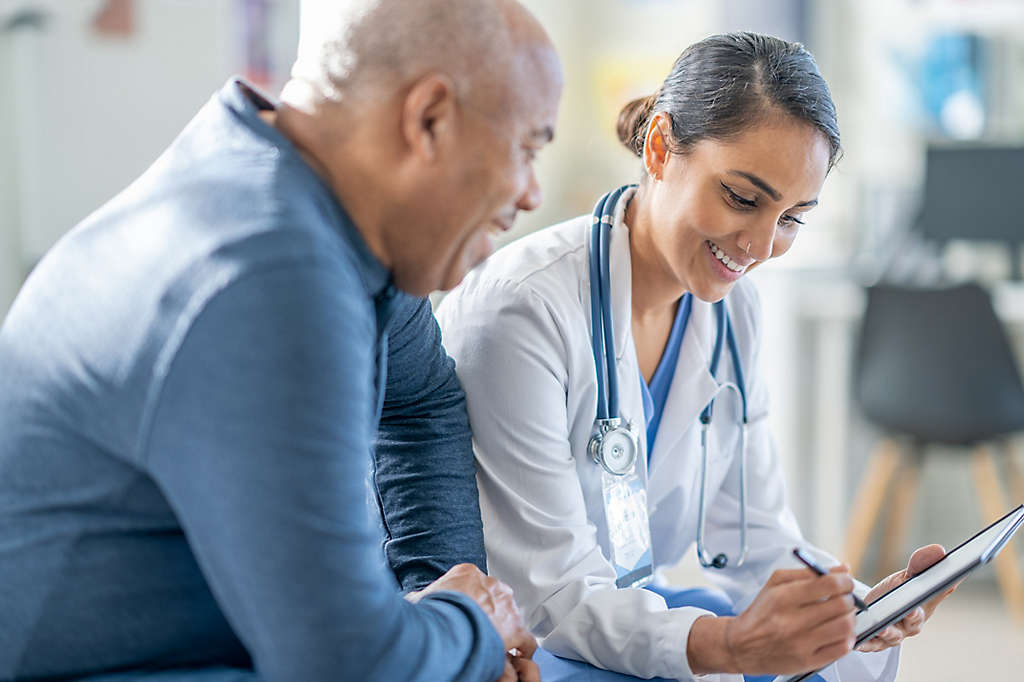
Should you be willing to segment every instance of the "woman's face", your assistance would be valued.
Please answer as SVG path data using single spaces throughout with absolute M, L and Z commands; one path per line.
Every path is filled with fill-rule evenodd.
M 687 291 L 705 301 L 716 301 L 726 296 L 738 279 L 765 260 L 785 254 L 791 246 L 809 210 L 814 207 L 828 169 L 830 147 L 823 133 L 808 124 L 785 116 L 760 124 L 725 142 L 709 140 L 700 141 L 686 155 L 668 152 L 664 136 L 671 130 L 668 116 L 658 115 L 649 131 L 644 159 L 650 176 L 640 196 L 649 233 L 639 241 L 653 248 L 647 259 Z

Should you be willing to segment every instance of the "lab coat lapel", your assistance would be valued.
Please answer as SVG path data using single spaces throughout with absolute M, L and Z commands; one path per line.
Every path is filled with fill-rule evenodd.
M 688 323 L 681 346 L 674 376 L 670 387 L 650 464 L 652 471 L 667 467 L 676 468 L 684 465 L 686 458 L 679 450 L 680 443 L 688 431 L 697 425 L 700 413 L 715 395 L 718 385 L 710 372 L 710 363 L 715 330 L 715 315 L 712 305 L 694 298 Z M 658 478 L 674 479 L 672 476 L 654 476 Z
M 631 286 L 632 282 L 631 269 L 631 257 L 629 243 L 629 230 L 623 221 L 624 209 L 630 194 L 626 194 L 620 199 L 616 208 L 614 227 L 611 232 L 610 257 L 611 298 L 616 358 L 617 362 L 621 362 L 627 355 L 626 350 L 633 350 L 631 327 Z

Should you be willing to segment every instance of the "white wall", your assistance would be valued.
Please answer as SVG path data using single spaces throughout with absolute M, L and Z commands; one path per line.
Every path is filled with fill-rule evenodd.
M 13 122 L 15 107 L 0 106 L 0 319 L 13 299 L 21 278 L 21 257 L 20 234 L 18 222 L 18 175 L 16 171 L 15 156 L 16 133 Z M 0 93 L 12 92 L 15 73 L 11 66 L 16 47 L 13 40 L 0 38 Z M 4 97 L 1 101 L 12 101 Z
M 128 184 L 150 164 L 226 79 L 244 69 L 240 3 L 236 0 L 137 0 L 135 33 L 128 37 L 104 37 L 92 30 L 91 21 L 101 3 L 94 0 L 68 2 L 20 2 L 22 6 L 39 6 L 49 17 L 42 31 L 29 28 L 0 34 L 0 101 L 14 104 L 0 107 L 0 177 L 6 180 L 0 190 L 0 310 L 4 310 L 21 275 L 62 234 Z M 271 5 L 272 53 L 289 64 L 297 38 L 297 0 L 278 0 Z

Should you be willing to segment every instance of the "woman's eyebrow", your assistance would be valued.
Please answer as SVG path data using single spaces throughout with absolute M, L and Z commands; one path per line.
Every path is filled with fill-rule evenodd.
M 727 173 L 739 176 L 744 178 L 768 194 L 773 200 L 778 201 L 781 196 L 778 191 L 765 181 L 756 175 L 748 172 L 737 170 L 731 170 Z M 806 201 L 795 204 L 794 208 L 813 207 L 818 205 L 818 198 Z
M 774 201 L 778 201 L 781 197 L 780 193 L 764 180 L 754 174 L 738 170 L 729 170 L 728 174 L 736 175 L 744 178 L 759 188 L 770 196 Z

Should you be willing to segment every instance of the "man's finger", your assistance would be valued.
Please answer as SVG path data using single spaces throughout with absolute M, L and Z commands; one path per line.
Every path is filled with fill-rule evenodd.
M 518 674 L 513 666 L 511 662 L 511 657 L 506 656 L 503 672 L 498 682 L 517 682 Z
M 531 660 L 513 655 L 510 660 L 512 665 L 517 673 L 519 682 L 540 682 L 541 678 L 537 664 Z
M 537 640 L 527 630 L 520 628 L 512 641 L 509 649 L 515 649 L 520 658 L 532 659 L 537 647 Z

